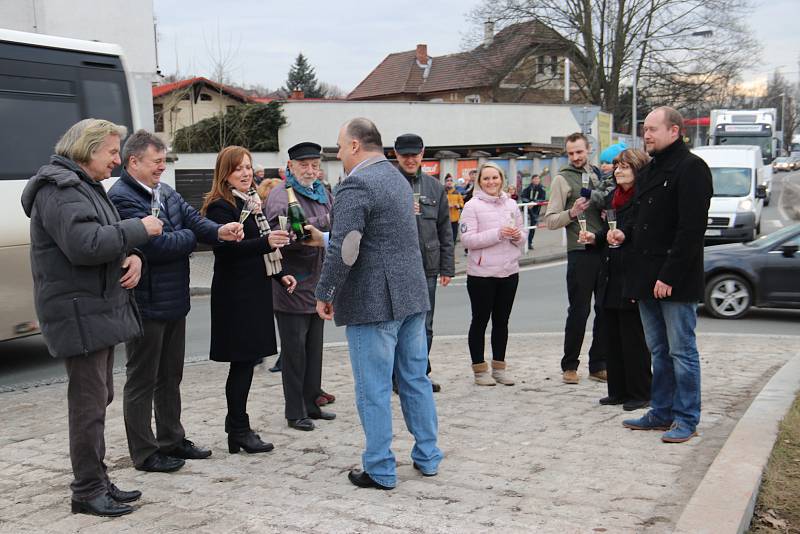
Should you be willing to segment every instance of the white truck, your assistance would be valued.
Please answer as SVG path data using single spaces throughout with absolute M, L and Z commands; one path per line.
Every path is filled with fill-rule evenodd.
M 764 180 L 759 185 L 765 186 L 767 194 L 763 204 L 768 205 L 771 197 L 772 161 L 777 157 L 780 144 L 779 136 L 776 130 L 777 108 L 761 108 L 750 110 L 737 110 L 719 109 L 711 110 L 710 119 L 710 135 L 709 144 L 722 146 L 735 145 L 745 145 L 756 146 L 760 148 L 764 167 L 762 175 Z

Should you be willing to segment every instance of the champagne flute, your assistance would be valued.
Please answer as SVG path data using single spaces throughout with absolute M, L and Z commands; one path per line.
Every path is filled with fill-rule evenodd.
M 586 232 L 587 230 L 587 222 L 585 213 L 580 213 L 578 216 L 578 220 L 580 227 L 580 231 L 582 232 Z M 579 236 L 578 243 L 584 244 L 585 242 Z
M 610 231 L 613 231 L 617 229 L 617 217 L 616 210 L 612 209 L 606 209 L 606 219 L 608 223 Z M 621 245 L 617 244 L 609 244 L 609 248 L 617 248 Z
M 153 189 L 153 194 L 151 200 L 151 215 L 158 218 L 160 213 L 160 189 L 161 188 L 157 187 Z
M 249 206 L 245 206 L 242 210 L 240 214 L 239 224 L 243 224 L 247 218 L 248 218 L 252 211 Z
M 287 216 L 279 215 L 278 217 L 278 221 L 280 230 L 285 231 L 287 230 L 288 217 Z

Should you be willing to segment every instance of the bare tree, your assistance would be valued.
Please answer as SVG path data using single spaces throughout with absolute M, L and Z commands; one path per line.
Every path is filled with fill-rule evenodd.
M 338 86 L 337 85 L 325 82 L 321 82 L 319 86 L 320 90 L 324 96 L 324 98 L 331 99 L 344 99 L 348 93 Z
M 800 97 L 798 85 L 790 83 L 777 68 L 767 83 L 765 96 L 757 103 L 761 107 L 770 107 L 777 108 L 777 129 L 783 132 L 783 146 L 789 148 L 791 144 L 794 131 L 800 126 L 800 110 L 798 110 L 798 97 Z
M 491 19 L 501 26 L 525 20 L 538 20 L 557 31 L 575 44 L 574 64 L 580 75 L 576 81 L 585 98 L 613 113 L 618 125 L 627 112 L 621 108 L 621 93 L 635 71 L 638 75 L 641 98 L 656 103 L 668 103 L 681 107 L 695 105 L 698 99 L 712 98 L 712 92 L 721 90 L 747 66 L 756 60 L 757 45 L 740 22 L 750 6 L 750 0 L 487 0 L 468 15 L 477 24 Z M 712 29 L 713 35 L 706 39 L 687 37 L 690 33 Z

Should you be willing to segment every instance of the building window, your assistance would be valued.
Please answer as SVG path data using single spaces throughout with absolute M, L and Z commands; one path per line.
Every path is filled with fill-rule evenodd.
M 213 99 L 211 95 L 203 93 L 203 94 L 200 95 L 200 101 L 212 101 Z
M 480 103 L 480 95 L 476 94 L 471 94 L 473 95 L 467 95 L 465 98 L 465 102 L 468 103 Z
M 545 70 L 545 56 L 537 56 L 537 74 L 544 74 Z
M 555 76 L 558 72 L 558 57 L 556 56 L 551 56 L 551 61 L 550 65 L 551 73 Z
M 155 103 L 153 104 L 154 122 L 154 128 L 155 132 L 164 132 L 164 115 L 163 104 Z

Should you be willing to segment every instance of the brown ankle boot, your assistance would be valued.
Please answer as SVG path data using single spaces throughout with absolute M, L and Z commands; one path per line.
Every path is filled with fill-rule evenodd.
M 496 385 L 495 381 L 490 374 L 488 370 L 488 362 L 480 362 L 482 363 L 472 365 L 474 376 L 475 384 L 485 386 L 492 386 Z
M 498 361 L 492 360 L 492 378 L 498 383 L 509 386 L 514 385 L 514 381 L 511 377 L 506 370 L 506 361 Z

